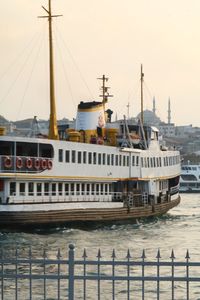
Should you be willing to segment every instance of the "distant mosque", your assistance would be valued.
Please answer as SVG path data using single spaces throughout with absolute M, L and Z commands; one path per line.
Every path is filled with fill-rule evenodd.
M 155 100 L 155 96 L 153 99 L 153 106 L 152 110 L 149 110 L 147 109 L 143 111 L 143 116 L 144 124 L 149 125 L 155 126 L 159 126 L 164 123 L 166 124 L 165 122 L 161 121 L 161 120 L 156 114 L 156 109 Z M 168 125 L 171 124 L 171 108 L 170 99 L 169 97 L 168 104 L 168 119 L 167 117 L 168 122 L 167 123 Z M 140 119 L 141 117 L 141 111 L 136 117 L 136 119 Z

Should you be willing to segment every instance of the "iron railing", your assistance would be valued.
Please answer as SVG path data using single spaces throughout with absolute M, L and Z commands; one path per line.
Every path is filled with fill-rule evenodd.
M 5 249 L 1 250 L 0 257 L 0 294 L 1 300 L 42 299 L 75 300 L 79 299 L 88 300 L 118 300 L 132 299 L 136 300 L 143 299 L 151 300 L 155 299 L 160 300 L 179 300 L 198 299 L 200 292 L 199 288 L 200 282 L 200 262 L 190 260 L 189 250 L 185 257 L 182 261 L 177 261 L 173 249 L 168 260 L 163 260 L 159 249 L 154 260 L 148 260 L 144 249 L 141 256 L 133 258 L 129 249 L 124 259 L 117 259 L 116 250 L 112 251 L 111 258 L 107 260 L 102 258 L 101 252 L 99 249 L 95 259 L 89 260 L 85 249 L 81 259 L 75 259 L 75 247 L 71 243 L 67 255 L 59 250 L 55 256 L 44 250 L 42 257 L 37 258 L 38 254 L 32 249 L 17 248 L 14 253 L 10 250 Z

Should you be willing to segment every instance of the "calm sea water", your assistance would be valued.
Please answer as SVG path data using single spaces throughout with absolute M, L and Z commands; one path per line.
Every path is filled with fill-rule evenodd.
M 200 226 L 200 194 L 181 194 L 181 204 L 173 209 L 167 214 L 161 217 L 152 219 L 149 221 L 142 221 L 135 224 L 101 226 L 90 228 L 72 228 L 66 227 L 46 229 L 38 228 L 31 232 L 9 231 L 5 229 L 0 231 L 0 247 L 7 251 L 15 248 L 15 245 L 18 244 L 20 248 L 27 248 L 31 245 L 34 250 L 40 256 L 43 248 L 46 248 L 51 255 L 55 255 L 59 247 L 62 252 L 67 253 L 69 243 L 73 243 L 76 248 L 76 257 L 81 257 L 83 253 L 83 249 L 87 248 L 87 255 L 91 258 L 96 258 L 98 249 L 101 248 L 101 254 L 107 258 L 111 256 L 113 247 L 116 249 L 116 254 L 121 258 L 126 256 L 128 247 L 134 256 L 139 257 L 145 248 L 147 258 L 151 259 L 155 259 L 159 247 L 161 252 L 161 256 L 167 259 L 170 257 L 172 248 L 177 259 L 184 261 L 187 249 L 189 249 L 191 258 L 195 261 L 200 261 L 200 236 L 199 232 Z M 200 299 L 200 289 L 196 289 L 196 293 L 193 299 Z M 112 299 L 107 297 L 101 299 Z M 122 297 L 117 299 L 127 299 Z M 185 298 L 176 298 L 182 300 Z

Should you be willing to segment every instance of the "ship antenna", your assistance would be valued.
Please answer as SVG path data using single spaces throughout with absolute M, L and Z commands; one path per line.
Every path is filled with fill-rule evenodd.
M 102 99 L 102 100 L 104 112 L 105 114 L 105 105 L 108 101 L 108 97 L 113 97 L 113 95 L 110 95 L 108 91 L 108 89 L 111 87 L 107 87 L 105 84 L 105 82 L 106 82 L 110 79 L 104 75 L 101 77 L 96 79 L 102 80 L 102 85 L 101 90 L 102 88 L 102 95 L 98 95 L 103 98 Z
M 55 17 L 59 17 L 63 15 L 52 15 L 51 8 L 51 0 L 49 0 L 49 7 L 47 10 L 46 8 L 42 6 L 42 7 L 48 15 L 46 16 L 39 16 L 39 18 L 48 18 L 49 24 L 49 62 L 50 82 L 50 111 L 49 130 L 49 139 L 58 140 L 59 138 L 57 124 L 56 111 L 55 94 L 54 75 L 53 53 L 53 48 L 52 29 L 52 19 Z
M 142 126 L 144 122 L 144 118 L 143 103 L 143 86 L 144 78 L 143 67 L 141 63 L 141 79 L 140 77 L 141 83 L 141 122 Z

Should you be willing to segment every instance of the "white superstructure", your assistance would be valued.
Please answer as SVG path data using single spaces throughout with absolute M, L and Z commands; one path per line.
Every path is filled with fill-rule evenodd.
M 200 165 L 196 164 L 186 163 L 188 164 L 183 164 L 181 167 L 180 186 L 180 192 L 184 193 L 189 193 L 196 192 L 196 193 L 200 192 Z

